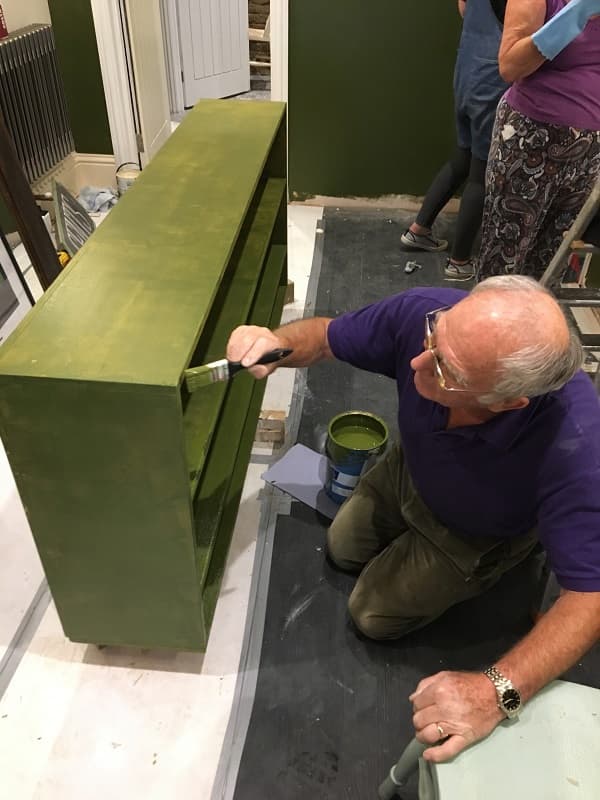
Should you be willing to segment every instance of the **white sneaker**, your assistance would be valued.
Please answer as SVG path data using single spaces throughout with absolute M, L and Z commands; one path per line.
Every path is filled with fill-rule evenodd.
M 409 228 L 401 235 L 401 240 L 403 244 L 409 247 L 432 252 L 438 252 L 447 249 L 448 244 L 447 240 L 442 239 L 438 239 L 428 234 L 421 235 L 413 233 Z
M 472 260 L 470 260 L 463 264 L 457 264 L 448 259 L 444 270 L 447 280 L 460 281 L 467 281 L 473 279 L 476 273 L 475 266 Z

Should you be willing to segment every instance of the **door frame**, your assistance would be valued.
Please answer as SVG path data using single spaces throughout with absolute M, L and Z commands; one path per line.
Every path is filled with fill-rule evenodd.
M 289 11 L 288 0 L 270 0 L 271 27 L 270 32 L 271 78 L 271 99 L 274 100 L 287 102 L 288 94 L 288 26 Z
M 123 35 L 120 4 L 120 0 L 91 0 L 91 4 L 112 142 L 117 166 L 127 162 L 140 162 Z M 288 91 L 288 0 L 270 0 L 271 27 L 270 34 L 271 62 L 271 96 L 273 100 L 287 101 Z M 181 81 L 181 60 L 176 0 L 161 0 L 161 13 L 164 21 L 163 32 L 165 43 L 168 85 L 172 113 L 184 112 L 183 87 Z
M 182 75 L 182 64 L 181 49 L 179 37 L 179 24 L 176 0 L 161 0 L 160 5 L 163 24 L 163 34 L 169 96 L 171 114 L 181 114 L 185 111 Z
M 270 0 L 271 99 L 283 101 L 287 101 L 288 87 L 288 0 Z M 181 76 L 182 65 L 176 0 L 161 0 L 161 10 L 164 22 L 165 56 L 167 65 L 169 92 L 172 114 L 184 113 L 184 100 Z
M 125 163 L 140 163 L 140 154 L 138 149 L 134 116 L 123 33 L 120 0 L 91 0 L 91 5 L 95 30 L 112 143 L 117 167 Z

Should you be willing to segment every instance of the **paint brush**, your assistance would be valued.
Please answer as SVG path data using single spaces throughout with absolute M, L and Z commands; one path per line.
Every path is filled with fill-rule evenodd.
M 201 388 L 217 382 L 228 381 L 237 373 L 246 369 L 240 362 L 230 361 L 226 359 L 222 359 L 197 367 L 186 369 L 184 373 L 187 390 L 192 393 Z M 292 349 L 279 348 L 266 353 L 251 366 L 268 364 L 280 361 L 293 353 Z

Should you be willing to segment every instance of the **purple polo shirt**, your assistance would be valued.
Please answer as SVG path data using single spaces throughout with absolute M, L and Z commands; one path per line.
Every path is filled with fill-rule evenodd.
M 526 408 L 508 411 L 483 424 L 446 429 L 449 409 L 423 397 L 415 390 L 410 360 L 423 350 L 425 312 L 458 302 L 468 293 L 454 288 L 415 288 L 334 319 L 328 329 L 329 345 L 335 357 L 362 369 L 385 375 L 396 381 L 399 401 L 398 423 L 406 462 L 418 493 L 435 516 L 450 529 L 464 536 L 483 535 L 505 538 L 524 533 L 536 527 L 561 587 L 576 591 L 600 591 L 600 402 L 590 378 L 581 371 L 561 390 L 532 399 Z

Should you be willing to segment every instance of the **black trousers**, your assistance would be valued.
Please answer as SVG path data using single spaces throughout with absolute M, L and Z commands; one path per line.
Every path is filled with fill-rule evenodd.
M 455 238 L 451 256 L 459 261 L 471 258 L 474 241 L 481 225 L 485 196 L 485 180 L 486 162 L 474 157 L 468 149 L 456 148 L 454 155 L 439 171 L 429 188 L 415 222 L 429 229 L 444 206 L 456 193 L 461 186 L 465 183 L 457 219 Z

